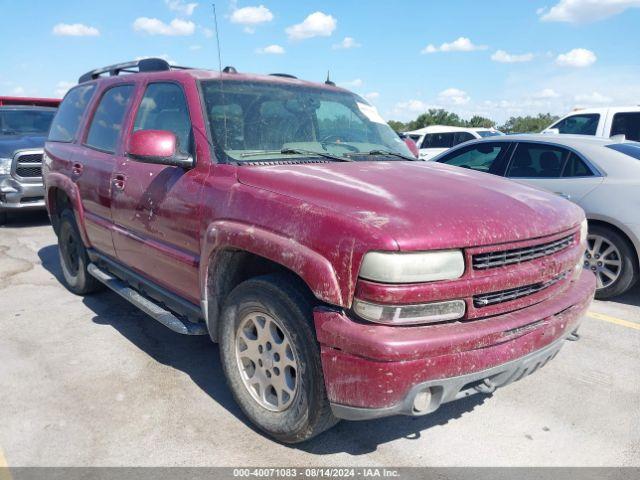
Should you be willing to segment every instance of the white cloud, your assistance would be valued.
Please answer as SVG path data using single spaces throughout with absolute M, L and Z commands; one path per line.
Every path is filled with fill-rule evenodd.
M 559 98 L 560 96 L 561 95 L 554 90 L 550 88 L 544 88 L 544 89 L 538 92 L 533 95 L 534 98 L 543 99 L 548 99 Z
M 516 54 L 510 54 L 503 50 L 498 50 L 491 56 L 491 60 L 501 63 L 519 63 L 532 61 L 534 57 L 534 53 Z
M 613 99 L 602 94 L 596 91 L 588 94 L 581 94 L 574 97 L 575 101 L 584 104 L 588 105 L 609 104 L 611 103 Z
M 439 46 L 437 46 L 430 44 L 421 51 L 422 54 L 429 54 L 439 52 L 453 52 L 457 51 L 461 52 L 465 52 L 481 50 L 486 50 L 488 47 L 484 45 L 475 45 L 468 37 L 461 37 L 450 43 L 444 43 Z
M 539 9 L 537 13 L 543 21 L 578 23 L 589 23 L 604 19 L 618 14 L 629 8 L 640 7 L 640 0 L 560 0 L 557 4 L 550 9 Z
M 560 66 L 582 68 L 590 66 L 596 62 L 597 58 L 593 52 L 589 50 L 581 48 L 576 48 L 564 54 L 560 54 L 556 59 L 556 64 Z
M 73 87 L 76 83 L 65 81 L 62 81 L 58 82 L 54 91 L 55 95 L 60 98 L 64 96 L 69 89 Z
M 256 49 L 256 53 L 261 54 L 285 54 L 285 50 L 282 46 L 275 44 L 264 47 Z
M 299 40 L 322 36 L 330 36 L 336 28 L 337 24 L 337 20 L 332 16 L 319 11 L 317 11 L 307 16 L 303 22 L 286 28 L 285 30 L 290 40 Z
M 362 79 L 358 78 L 355 79 L 347 82 L 341 82 L 340 85 L 346 88 L 358 88 L 362 87 L 364 83 Z
M 156 18 L 140 17 L 133 22 L 133 30 L 145 33 L 149 35 L 182 36 L 192 35 L 195 30 L 195 24 L 190 21 L 178 19 L 174 19 L 168 24 Z
M 469 103 L 470 98 L 466 92 L 456 88 L 449 88 L 439 93 L 438 98 L 441 102 L 448 104 L 459 105 L 463 105 Z
M 364 95 L 364 96 L 367 100 L 372 101 L 377 99 L 380 97 L 380 93 L 378 92 L 371 92 Z
M 393 110 L 393 114 L 402 118 L 415 118 L 415 114 L 423 113 L 429 109 L 429 105 L 424 102 L 420 100 L 414 99 L 410 100 L 396 103 Z
M 183 0 L 165 0 L 165 3 L 169 9 L 183 15 L 187 16 L 191 16 L 198 5 L 198 3 L 188 3 Z
M 257 6 L 250 6 L 235 9 L 229 18 L 232 23 L 243 25 L 246 33 L 254 33 L 254 27 L 263 23 L 270 22 L 274 17 L 271 11 L 263 5 Z
M 334 50 L 339 49 L 348 49 L 357 48 L 361 47 L 361 44 L 355 41 L 356 40 L 352 37 L 345 37 L 341 42 L 333 45 L 332 47 Z
M 72 24 L 58 23 L 53 27 L 52 34 L 59 36 L 98 36 L 101 34 L 97 28 L 79 23 Z

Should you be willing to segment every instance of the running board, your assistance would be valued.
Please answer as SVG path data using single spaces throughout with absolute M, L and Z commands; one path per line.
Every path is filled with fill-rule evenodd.
M 187 320 L 183 321 L 171 312 L 149 299 L 145 297 L 122 281 L 116 277 L 98 267 L 93 263 L 88 265 L 87 270 L 92 276 L 122 297 L 156 320 L 175 332 L 186 335 L 205 335 L 208 333 L 204 322 L 194 323 Z

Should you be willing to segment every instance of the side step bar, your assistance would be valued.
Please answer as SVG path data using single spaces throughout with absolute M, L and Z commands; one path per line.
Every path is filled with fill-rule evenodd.
M 153 318 L 175 332 L 187 335 L 205 335 L 208 333 L 204 322 L 194 323 L 187 320 L 183 321 L 175 315 L 161 306 L 149 299 L 145 297 L 116 277 L 98 267 L 93 263 L 88 265 L 87 269 L 89 273 L 99 281 L 128 301 L 133 304 Z

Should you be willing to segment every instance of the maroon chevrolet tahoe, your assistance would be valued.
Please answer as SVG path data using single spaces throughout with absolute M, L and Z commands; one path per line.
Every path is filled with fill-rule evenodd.
M 586 230 L 583 211 L 564 199 L 493 176 L 439 164 L 417 163 L 402 141 L 365 99 L 333 85 L 305 82 L 288 75 L 247 76 L 228 66 L 222 73 L 171 66 L 156 58 L 91 70 L 67 94 L 53 122 L 45 150 L 44 168 L 47 206 L 58 239 L 62 269 L 68 289 L 82 296 L 106 285 L 168 327 L 182 334 L 207 335 L 220 344 L 221 362 L 229 387 L 242 410 L 259 428 L 282 442 L 299 442 L 316 435 L 342 419 L 358 420 L 394 415 L 422 415 L 435 411 L 442 404 L 475 393 L 487 394 L 540 368 L 557 354 L 564 340 L 575 331 L 593 296 L 596 278 L 581 268 Z

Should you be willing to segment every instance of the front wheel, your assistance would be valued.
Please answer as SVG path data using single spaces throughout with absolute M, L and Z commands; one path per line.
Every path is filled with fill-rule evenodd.
M 599 225 L 589 226 L 589 232 L 587 238 L 587 251 L 585 252 L 584 267 L 592 271 L 596 276 L 597 286 L 596 299 L 607 299 L 622 294 L 631 288 L 637 280 L 638 274 L 638 267 L 635 255 L 629 243 L 619 234 L 613 230 Z
M 287 443 L 297 443 L 308 439 L 333 426 L 338 421 L 332 414 L 325 391 L 319 349 L 311 322 L 313 305 L 308 295 L 287 275 L 268 275 L 246 281 L 235 288 L 226 301 L 221 321 L 219 335 L 221 360 L 228 384 L 237 402 L 243 411 L 256 426 L 278 440 Z

